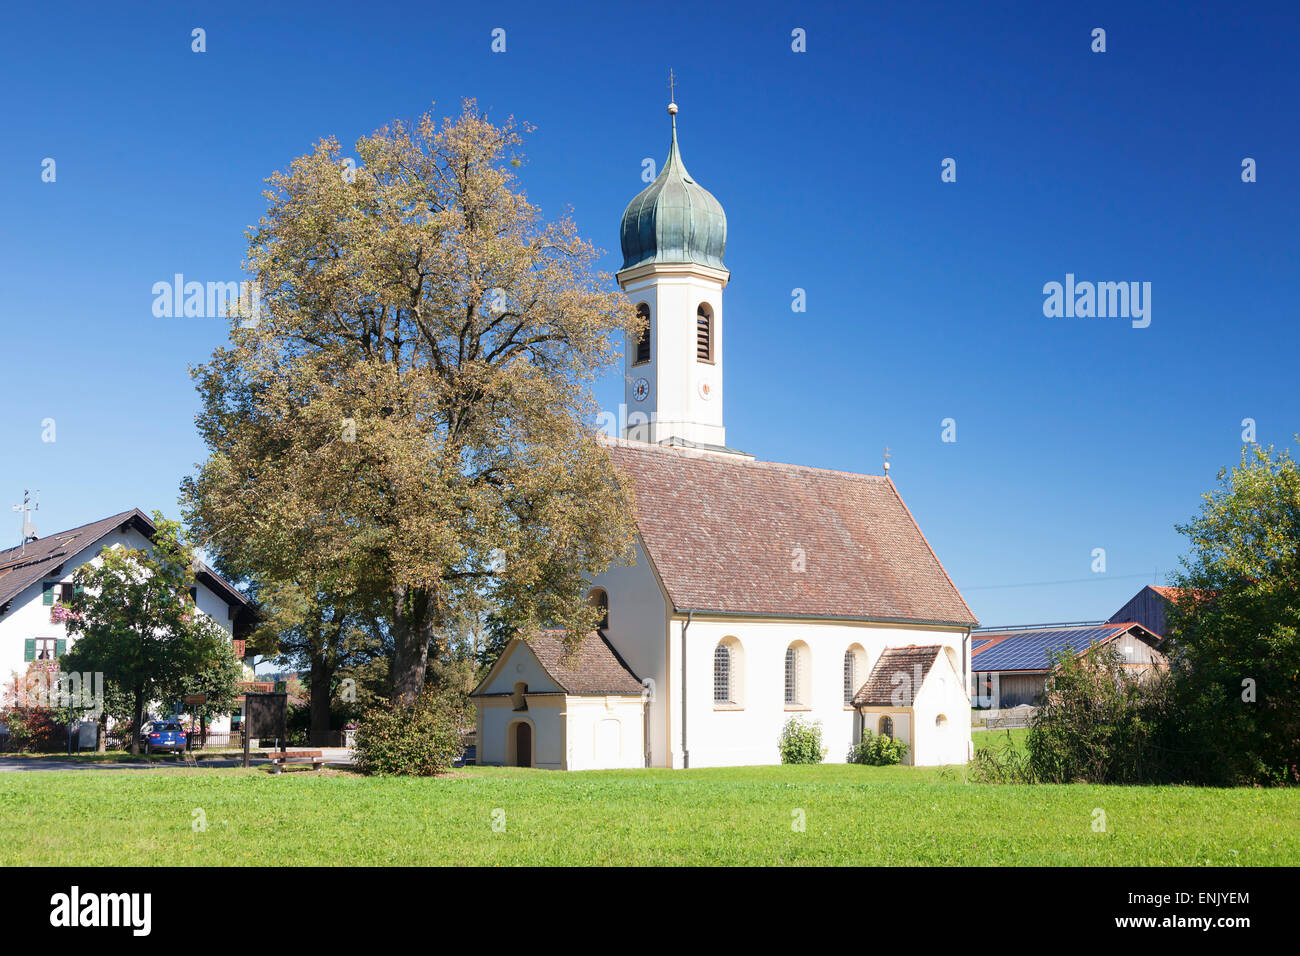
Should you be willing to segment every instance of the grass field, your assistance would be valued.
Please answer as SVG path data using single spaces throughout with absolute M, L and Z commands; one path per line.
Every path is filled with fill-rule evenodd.
M 960 770 L 818 766 L 568 773 L 500 768 L 473 768 L 439 779 L 382 779 L 304 770 L 273 777 L 261 770 L 111 770 L 0 774 L 0 865 L 353 865 L 640 864 L 1295 865 L 1300 864 L 1300 791 L 1158 787 L 1049 786 L 1027 787 L 966 784 Z M 1093 831 L 1096 808 L 1106 814 L 1105 832 Z

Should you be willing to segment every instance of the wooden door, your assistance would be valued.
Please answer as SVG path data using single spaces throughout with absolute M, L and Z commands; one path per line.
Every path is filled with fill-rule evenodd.
M 532 730 L 531 725 L 521 722 L 516 725 L 516 766 L 523 767 L 532 767 Z

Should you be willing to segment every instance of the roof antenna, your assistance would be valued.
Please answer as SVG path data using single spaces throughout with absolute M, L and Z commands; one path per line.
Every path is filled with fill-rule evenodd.
M 37 537 L 36 528 L 29 518 L 32 512 L 39 510 L 39 488 L 36 493 L 36 503 L 32 504 L 29 490 L 24 488 L 24 498 L 22 504 L 12 506 L 13 511 L 22 513 L 22 521 L 20 557 L 25 555 L 25 545 L 30 541 L 35 541 Z
M 887 478 L 891 466 L 889 460 L 892 457 L 887 446 L 886 445 L 883 455 L 884 460 L 883 465 L 883 470 Z

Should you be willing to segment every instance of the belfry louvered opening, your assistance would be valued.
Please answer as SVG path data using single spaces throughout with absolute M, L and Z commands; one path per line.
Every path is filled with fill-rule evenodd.
M 701 303 L 697 310 L 697 361 L 713 362 L 713 313 L 708 303 Z
M 644 324 L 638 335 L 635 351 L 634 364 L 638 365 L 648 363 L 651 357 L 650 311 L 648 305 L 643 303 L 638 305 L 636 310 L 638 318 Z

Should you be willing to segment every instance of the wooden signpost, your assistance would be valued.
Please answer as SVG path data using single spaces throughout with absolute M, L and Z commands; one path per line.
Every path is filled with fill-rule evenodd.
M 252 737 L 273 736 L 279 740 L 282 752 L 287 749 L 287 693 L 246 693 L 243 745 L 243 767 L 250 767 L 250 741 Z

